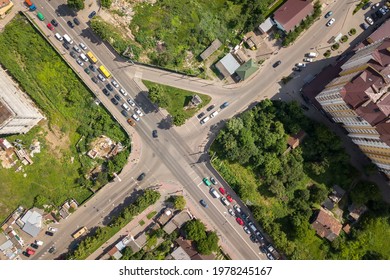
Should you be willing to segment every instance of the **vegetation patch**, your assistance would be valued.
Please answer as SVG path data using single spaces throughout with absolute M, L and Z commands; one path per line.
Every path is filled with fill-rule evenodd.
M 146 217 L 148 218 L 146 219 L 149 219 L 153 218 L 156 214 L 158 212 L 155 211 L 151 211 L 153 212 L 148 213 Z
M 353 15 L 357 13 L 364 5 L 370 1 L 371 0 L 361 0 L 356 6 L 354 10 L 353 11 Z

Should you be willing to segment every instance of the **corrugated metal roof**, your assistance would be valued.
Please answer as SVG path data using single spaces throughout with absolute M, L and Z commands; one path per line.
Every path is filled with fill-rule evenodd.
M 224 67 L 230 74 L 231 75 L 241 66 L 231 53 L 229 53 L 224 57 L 223 57 L 220 61 Z

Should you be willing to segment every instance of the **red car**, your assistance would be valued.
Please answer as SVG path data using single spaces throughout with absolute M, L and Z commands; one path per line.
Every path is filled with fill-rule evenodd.
M 229 202 L 232 202 L 233 200 L 231 196 L 229 195 L 226 196 L 226 197 Z
M 52 32 L 54 29 L 53 25 L 50 23 L 48 23 L 47 26 Z
M 236 220 L 239 225 L 243 226 L 244 224 L 243 220 L 241 218 L 237 217 Z
M 30 248 L 29 247 L 26 251 L 27 254 L 30 255 L 34 255 L 35 253 L 35 251 Z
M 222 195 L 225 195 L 226 193 L 225 189 L 222 187 L 221 188 L 220 186 L 219 191 Z

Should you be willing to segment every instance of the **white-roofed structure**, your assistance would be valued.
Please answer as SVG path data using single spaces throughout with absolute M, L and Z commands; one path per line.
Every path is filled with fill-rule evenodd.
M 35 238 L 38 235 L 41 230 L 42 226 L 42 215 L 41 211 L 35 208 L 28 210 L 27 213 L 19 220 L 23 223 L 22 230 L 24 231 Z
M 224 77 L 228 77 L 232 75 L 240 66 L 239 62 L 236 59 L 231 53 L 229 53 L 225 56 L 215 65 L 216 67 L 221 73 Z
M 263 33 L 267 33 L 275 24 L 273 20 L 269 17 L 270 18 L 267 18 L 264 22 L 260 24 L 258 28 L 259 28 L 259 30 Z

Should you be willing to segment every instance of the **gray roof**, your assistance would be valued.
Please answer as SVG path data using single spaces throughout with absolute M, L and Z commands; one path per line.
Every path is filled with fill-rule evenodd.
M 205 51 L 200 54 L 200 56 L 202 59 L 203 60 L 207 59 L 210 55 L 216 51 L 222 44 L 218 39 L 215 39 L 211 44 Z
M 268 18 L 264 21 L 264 22 L 259 25 L 259 28 L 261 32 L 265 33 L 267 32 L 273 27 L 274 23 L 270 17 Z
M 172 257 L 176 260 L 191 260 L 190 256 L 187 254 L 183 248 L 179 246 L 177 249 L 176 249 L 171 253 Z
M 11 240 L 7 240 L 6 242 L 0 245 L 0 251 L 4 251 L 13 247 L 13 244 Z
M 223 57 L 220 61 L 224 67 L 230 74 L 231 75 L 241 66 L 231 53 L 229 53 L 224 57 Z
M 42 225 L 42 214 L 34 210 L 29 210 L 21 219 L 24 224 L 22 228 L 23 232 L 24 231 L 35 238 L 39 233 L 41 229 Z

